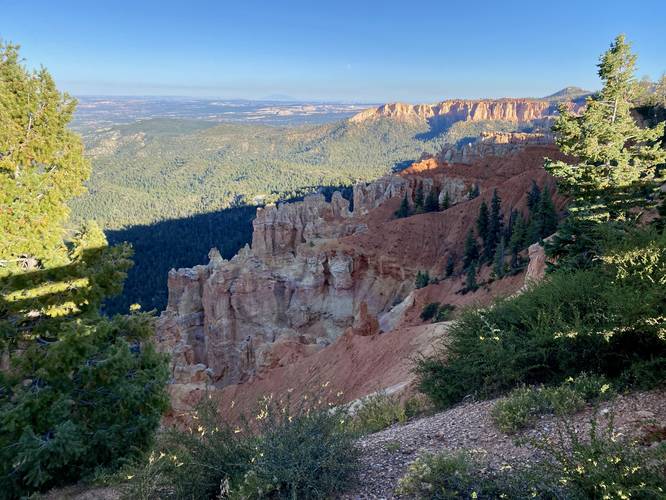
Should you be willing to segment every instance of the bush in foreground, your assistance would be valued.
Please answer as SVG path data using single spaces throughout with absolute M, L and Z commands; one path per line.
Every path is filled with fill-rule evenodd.
M 408 417 L 406 408 L 402 405 L 397 397 L 383 393 L 379 393 L 364 400 L 359 408 L 355 411 L 350 424 L 353 431 L 357 434 L 369 434 L 386 428 L 396 423 L 404 423 Z
M 611 420 L 605 430 L 600 430 L 594 417 L 590 423 L 590 432 L 582 436 L 569 422 L 561 422 L 559 438 L 552 440 L 545 439 L 532 443 L 546 457 L 529 467 L 513 468 L 507 465 L 500 470 L 488 469 L 486 465 L 465 452 L 426 455 L 416 460 L 399 483 L 398 493 L 419 498 L 442 499 L 509 499 L 541 498 L 546 499 L 587 499 L 591 498 L 626 499 L 630 498 L 655 499 L 663 498 L 666 490 L 666 450 L 662 448 L 644 448 L 634 443 L 620 441 L 614 431 Z
M 145 464 L 129 472 L 125 495 L 129 499 L 159 499 L 258 498 L 326 498 L 344 490 L 354 483 L 358 467 L 358 452 L 344 415 L 341 411 L 331 410 L 317 397 L 309 397 L 295 405 L 288 400 L 265 399 L 253 417 L 240 425 L 234 427 L 221 419 L 214 401 L 206 401 L 198 410 L 192 428 L 188 430 L 171 429 L 162 435 L 159 443 Z
M 114 469 L 130 458 L 138 455 L 151 445 L 154 432 L 167 405 L 165 387 L 168 371 L 163 355 L 156 353 L 149 339 L 153 333 L 152 317 L 140 314 L 88 322 L 70 323 L 61 332 L 59 341 L 40 352 L 25 353 L 21 363 L 33 363 L 41 368 L 25 383 L 7 383 L 5 394 L 0 396 L 0 489 L 10 498 L 78 481 L 103 468 Z
M 492 414 L 493 421 L 500 430 L 506 433 L 514 433 L 520 430 L 531 426 L 543 415 L 569 415 L 582 409 L 586 403 L 594 403 L 611 398 L 614 392 L 604 377 L 584 374 L 574 379 L 573 377 L 557 387 L 523 387 L 515 389 L 505 398 L 499 401 L 493 409 Z
M 587 370 L 643 387 L 664 382 L 664 371 L 646 369 L 650 366 L 662 366 L 666 357 L 666 337 L 664 333 L 664 319 L 666 315 L 666 234 L 660 234 L 648 229 L 633 229 L 603 242 L 603 253 L 594 267 L 571 271 L 559 270 L 523 294 L 500 301 L 489 309 L 466 310 L 448 332 L 447 345 L 419 361 L 416 368 L 421 389 L 437 404 L 444 407 L 457 403 L 467 396 L 493 397 L 522 384 L 558 383 Z

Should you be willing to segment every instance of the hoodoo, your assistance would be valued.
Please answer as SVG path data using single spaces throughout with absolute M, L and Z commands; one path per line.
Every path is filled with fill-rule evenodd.
M 157 337 L 161 350 L 172 354 L 172 393 L 175 411 L 186 409 L 204 389 L 217 390 L 233 385 L 233 393 L 258 393 L 258 387 L 267 383 L 273 391 L 286 390 L 292 377 L 299 377 L 302 390 L 307 389 L 307 379 L 317 379 L 342 342 L 353 350 L 357 343 L 343 334 L 382 337 L 375 347 L 386 352 L 395 351 L 395 364 L 406 364 L 410 356 L 427 345 L 433 327 L 419 327 L 418 312 L 423 305 L 424 290 L 414 290 L 414 279 L 418 271 L 427 269 L 432 276 L 441 276 L 448 256 L 462 254 L 465 235 L 473 221 L 481 199 L 489 198 L 496 188 L 501 194 L 507 212 L 525 209 L 526 195 L 533 180 L 541 185 L 548 181 L 541 165 L 544 156 L 559 154 L 550 146 L 524 144 L 526 140 L 491 143 L 496 156 L 485 156 L 477 149 L 469 153 L 470 163 L 451 163 L 435 157 L 418 162 L 401 173 L 353 186 L 353 206 L 336 191 L 329 202 L 320 194 L 308 195 L 303 201 L 259 208 L 253 224 L 252 244 L 227 261 L 213 248 L 209 264 L 169 272 L 169 305 L 158 322 Z M 470 295 L 455 294 L 462 286 L 462 278 L 454 279 L 427 291 L 452 304 L 474 303 L 481 296 L 517 291 L 524 283 L 521 275 Z M 447 198 L 449 209 L 398 219 L 393 214 L 405 197 L 413 206 L 417 196 L 428 197 L 433 190 L 439 204 Z M 410 381 L 409 369 L 363 375 L 379 388 Z M 351 367 L 352 373 L 334 375 L 350 398 L 362 370 Z M 474 185 L 480 189 L 480 198 L 472 199 L 467 195 Z M 403 335 L 413 338 L 407 343 L 396 340 Z M 365 364 L 365 360 L 357 356 L 354 363 Z M 487 148 L 483 140 L 475 148 Z M 307 360 L 316 355 L 316 365 Z M 285 378 L 285 366 L 291 375 Z

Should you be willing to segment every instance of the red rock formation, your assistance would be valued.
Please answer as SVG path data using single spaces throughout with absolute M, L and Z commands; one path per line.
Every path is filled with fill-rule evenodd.
M 354 211 L 350 213 L 348 202 L 336 194 L 328 204 L 321 195 L 309 196 L 302 202 L 257 210 L 252 247 L 244 248 L 228 262 L 212 251 L 209 265 L 169 272 L 169 304 L 158 323 L 157 336 L 159 348 L 173 354 L 171 390 L 175 412 L 190 406 L 208 385 L 226 397 L 253 402 L 260 393 L 277 392 L 298 386 L 298 390 L 312 389 L 317 381 L 329 380 L 352 399 L 385 387 L 410 380 L 409 361 L 418 350 L 427 349 L 431 336 L 446 327 L 439 325 L 422 325 L 418 316 L 426 300 L 462 305 L 486 301 L 496 294 L 512 294 L 524 284 L 522 276 L 510 277 L 473 294 L 457 295 L 463 279 L 452 279 L 414 291 L 414 277 L 418 270 L 428 270 L 432 276 L 441 276 L 448 254 L 461 255 L 465 234 L 474 224 L 480 202 L 491 197 L 493 189 L 499 189 L 505 214 L 514 208 L 524 209 L 531 181 L 546 182 L 548 176 L 542 167 L 544 156 L 558 157 L 556 149 L 550 146 L 532 146 L 507 157 L 482 158 L 470 164 L 449 164 L 430 157 L 399 174 L 354 187 Z M 448 192 L 454 205 L 450 209 L 396 220 L 393 215 L 406 193 L 410 201 L 418 183 L 426 192 Z M 468 201 L 465 193 L 472 184 L 480 186 L 481 196 Z
M 451 124 L 458 121 L 479 121 L 494 120 L 516 122 L 525 122 L 553 117 L 557 112 L 557 103 L 539 99 L 510 98 L 491 100 L 487 99 L 479 100 L 449 100 L 434 104 L 420 104 L 414 105 L 402 103 L 385 104 L 376 108 L 371 108 L 358 113 L 349 120 L 353 123 L 360 123 L 381 118 L 388 118 L 411 123 L 428 122 L 434 124 Z M 571 104 L 571 107 L 577 109 L 578 105 Z

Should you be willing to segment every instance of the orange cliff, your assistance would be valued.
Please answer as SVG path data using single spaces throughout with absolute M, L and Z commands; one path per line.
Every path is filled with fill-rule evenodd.
M 349 119 L 353 123 L 360 123 L 381 118 L 386 118 L 415 123 L 423 122 L 449 124 L 459 121 L 483 121 L 490 120 L 514 122 L 527 122 L 555 117 L 558 103 L 542 99 L 512 98 L 505 98 L 492 100 L 488 99 L 478 100 L 448 100 L 433 104 L 418 104 L 392 103 L 364 110 Z M 571 109 L 578 110 L 581 104 L 568 103 Z
M 348 401 L 382 389 L 403 387 L 411 382 L 411 359 L 417 352 L 429 349 L 433 338 L 446 332 L 447 324 L 422 324 L 418 316 L 424 305 L 435 300 L 460 306 L 488 303 L 494 296 L 514 293 L 524 285 L 524 276 L 518 275 L 495 282 L 474 293 L 460 294 L 462 275 L 415 291 L 414 278 L 418 270 L 428 270 L 431 276 L 441 276 L 448 256 L 456 254 L 458 272 L 466 233 L 474 223 L 482 199 L 489 199 L 497 188 L 505 215 L 513 209 L 526 210 L 526 194 L 533 180 L 542 185 L 550 181 L 542 166 L 544 156 L 559 157 L 553 146 L 526 146 L 503 157 L 482 157 L 468 164 L 450 164 L 431 157 L 398 174 L 354 186 L 353 207 L 337 192 L 329 203 L 320 195 L 310 195 L 301 202 L 257 209 L 252 243 L 227 262 L 212 249 L 208 265 L 169 272 L 169 302 L 157 325 L 158 348 L 172 355 L 171 394 L 174 414 L 188 410 L 207 389 L 219 393 L 224 401 L 236 401 L 233 412 L 244 411 L 262 395 L 287 391 L 304 392 L 326 382 Z M 452 205 L 448 210 L 397 219 L 392 216 L 406 195 L 411 204 L 418 184 L 426 196 L 435 189 L 441 199 L 447 192 Z M 472 185 L 480 187 L 481 196 L 470 201 L 465 194 Z

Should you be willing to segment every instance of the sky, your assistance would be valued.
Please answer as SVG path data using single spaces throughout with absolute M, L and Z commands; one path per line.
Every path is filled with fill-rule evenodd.
M 639 56 L 637 75 L 657 79 L 666 69 L 666 1 L 640 0 L 608 1 L 416 1 L 321 1 L 134 0 L 130 1 L 0 0 L 0 39 L 19 44 L 28 67 L 45 66 L 52 74 L 61 89 L 75 95 L 158 95 L 257 99 L 281 94 L 299 99 L 374 103 L 391 101 L 432 102 L 448 98 L 544 96 L 570 85 L 591 89 L 600 87 L 595 68 L 599 57 L 618 33 L 625 33 Z

